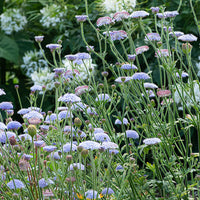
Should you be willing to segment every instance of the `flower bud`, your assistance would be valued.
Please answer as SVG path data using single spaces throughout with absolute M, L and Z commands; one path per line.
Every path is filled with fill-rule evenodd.
M 74 124 L 76 127 L 80 127 L 82 124 L 82 122 L 78 117 L 74 119 Z
M 103 77 L 106 77 L 110 74 L 106 71 L 105 71 L 101 73 Z
M 102 89 L 103 89 L 104 85 L 105 84 L 101 83 L 97 85 L 99 86 L 98 87 Z
M 32 138 L 36 135 L 37 131 L 36 126 L 34 125 L 29 125 L 28 128 L 28 133 Z
M 72 155 L 67 155 L 66 158 L 67 163 L 70 164 L 72 161 Z
M 88 150 L 87 149 L 83 149 L 81 152 L 82 157 L 85 158 L 88 156 Z
M 189 43 L 183 43 L 182 46 L 182 50 L 184 54 L 189 54 L 190 53 L 192 49 L 192 45 Z

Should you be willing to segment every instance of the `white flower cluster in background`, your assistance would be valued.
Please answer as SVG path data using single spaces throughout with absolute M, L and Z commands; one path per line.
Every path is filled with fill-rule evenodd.
M 199 83 L 196 82 L 198 81 L 193 81 L 193 86 L 190 82 L 191 85 L 189 85 L 189 83 L 184 85 L 184 87 L 178 84 L 177 85 L 176 91 L 174 93 L 174 99 L 177 105 L 179 110 L 183 110 L 183 100 L 185 101 L 188 108 L 191 108 L 194 104 L 194 102 L 200 103 L 200 90 Z
M 136 0 L 102 0 L 101 5 L 101 6 L 104 10 L 105 12 L 109 13 L 116 12 L 124 10 L 131 12 L 135 8 L 136 4 Z
M 62 7 L 58 5 L 54 4 L 50 5 L 45 5 L 47 6 L 42 9 L 41 8 L 40 12 L 42 15 L 42 19 L 41 17 L 40 23 L 41 23 L 43 27 L 48 28 L 53 27 L 53 28 L 57 27 L 61 23 L 65 21 L 65 17 L 67 12 L 66 13 L 67 8 L 66 6 Z
M 87 79 L 89 75 L 90 72 L 89 71 L 90 67 L 92 69 L 92 73 L 96 72 L 95 71 L 94 69 L 96 66 L 97 65 L 92 63 L 92 59 L 91 58 L 89 59 L 84 59 L 84 61 L 79 60 L 75 61 L 74 60 L 73 67 L 74 69 L 78 70 L 80 74 L 79 75 L 80 80 L 82 80 L 82 81 Z M 72 70 L 72 66 L 71 61 L 67 60 L 66 58 L 64 61 L 63 59 L 63 63 L 67 71 L 68 70 Z
M 45 86 L 46 88 L 46 90 L 52 90 L 54 87 L 54 73 L 51 73 L 49 68 L 47 67 L 44 68 L 40 70 L 39 71 L 39 72 L 36 71 L 31 74 L 31 78 L 34 83 L 34 85 Z
M 11 35 L 13 32 L 17 32 L 24 29 L 24 27 L 27 23 L 27 20 L 25 16 L 24 16 L 20 13 L 20 9 L 7 9 L 5 12 L 0 15 L 1 21 L 1 30 L 3 30 L 7 35 Z
M 40 69 L 44 69 L 42 68 L 48 67 L 48 64 L 46 60 L 44 59 L 43 58 L 42 52 L 40 51 L 35 51 L 37 50 L 33 51 L 26 52 L 23 58 L 23 64 L 21 66 L 22 71 L 23 71 L 26 76 L 30 77 L 32 73 L 39 70 Z

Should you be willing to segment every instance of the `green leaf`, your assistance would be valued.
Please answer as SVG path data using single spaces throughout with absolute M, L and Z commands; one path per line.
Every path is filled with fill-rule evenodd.
M 16 63 L 18 62 L 19 58 L 19 49 L 15 41 L 9 37 L 3 34 L 0 34 L 0 58 L 3 58 L 11 62 Z

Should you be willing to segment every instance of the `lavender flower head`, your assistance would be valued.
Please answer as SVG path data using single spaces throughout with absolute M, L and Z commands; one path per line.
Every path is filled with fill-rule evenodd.
M 152 7 L 150 8 L 152 12 L 153 14 L 154 12 L 154 14 L 159 12 L 159 9 L 161 8 L 157 7 Z
M 27 114 L 27 113 L 31 110 L 27 108 L 24 108 L 20 109 L 17 113 L 21 115 Z
M 78 22 L 85 22 L 86 21 L 88 16 L 86 15 L 76 15 L 75 18 L 76 18 Z
M 119 148 L 118 144 L 117 144 L 113 142 L 103 142 L 102 145 L 103 148 L 106 149 L 114 149 Z
M 30 119 L 34 119 L 34 118 L 38 119 L 43 120 L 44 118 L 42 114 L 38 112 L 33 110 L 34 111 L 31 111 L 23 116 L 23 118 L 25 118 L 29 120 Z
M 13 132 L 8 131 L 6 132 L 0 132 L 0 142 L 2 143 L 6 143 L 7 139 L 8 137 L 8 139 L 13 136 L 16 138 L 16 134 Z
M 60 112 L 59 112 L 58 116 L 59 120 L 60 120 L 72 117 L 73 119 L 73 114 L 71 113 L 70 115 L 70 112 L 65 110 Z
M 72 170 L 78 169 L 83 171 L 85 168 L 85 166 L 83 164 L 79 163 L 72 163 L 74 164 L 70 164 L 69 169 L 69 170 L 74 171 Z
M 136 131 L 132 130 L 127 130 L 126 132 L 126 136 L 127 138 L 138 139 L 139 137 L 139 135 Z
M 36 42 L 41 43 L 43 41 L 44 37 L 45 36 L 36 36 L 34 37 Z
M 118 125 L 122 125 L 122 121 L 121 121 L 118 119 L 116 119 L 115 124 Z M 128 119 L 127 118 L 123 118 L 123 124 L 126 125 L 128 124 Z
M 149 50 L 149 47 L 147 46 L 141 46 L 135 49 L 136 52 L 136 56 L 137 55 L 141 54 Z
M 142 18 L 150 15 L 149 14 L 149 13 L 145 11 L 135 11 L 129 16 L 132 18 Z
M 112 23 L 113 23 L 112 19 L 110 17 L 106 16 L 107 17 L 102 17 L 98 18 L 98 19 L 96 23 L 98 27 L 111 24 Z
M 173 37 L 179 37 L 183 35 L 184 35 L 184 33 L 179 31 L 173 31 L 175 32 L 170 32 L 169 35 Z
M 80 102 L 81 100 L 81 98 L 76 95 L 72 93 L 68 93 L 63 96 L 59 97 L 58 101 L 59 101 L 67 103 L 71 103 Z
M 137 80 L 145 80 L 150 79 L 150 77 L 147 73 L 141 72 L 135 72 L 137 73 L 133 74 L 132 79 Z
M 118 165 L 115 170 L 118 171 L 123 170 L 124 169 L 122 165 Z
M 0 122 L 0 130 L 4 130 L 8 128 L 7 127 L 3 122 Z
M 148 40 L 153 41 L 160 41 L 161 39 L 160 35 L 157 33 L 147 33 L 147 35 L 145 37 L 145 41 L 150 41 Z
M 76 151 L 77 150 L 77 146 L 74 144 L 71 145 L 71 143 L 65 143 L 67 144 L 63 145 L 63 152 L 67 153 L 71 151 Z M 71 149 L 71 147 L 72 147 L 72 148 Z
M 147 138 L 143 140 L 143 143 L 147 145 L 154 145 L 159 143 L 162 141 L 158 138 Z
M 100 195 L 98 195 L 98 192 L 94 190 L 89 190 L 85 192 L 85 195 L 87 199 L 94 200 L 92 199 L 100 198 Z
M 20 189 L 25 188 L 25 186 L 23 182 L 17 179 L 15 179 L 11 180 L 11 181 L 7 183 L 7 186 L 11 189 Z
M 84 53 L 77 53 L 76 55 L 78 60 L 79 58 L 79 60 L 90 59 L 91 58 L 90 54 L 86 53 L 82 52 Z
M 55 146 L 45 146 L 44 148 L 43 146 L 43 151 L 50 152 L 52 152 L 56 150 L 58 148 Z
M 34 141 L 34 145 L 37 147 L 41 147 L 46 144 L 45 143 L 43 140 L 36 140 L 38 141 Z
M 119 30 L 117 31 L 110 31 L 110 34 L 109 32 L 112 41 L 121 40 L 127 38 L 127 33 L 123 30 Z
M 109 136 L 105 133 L 101 133 L 103 132 L 94 134 L 94 137 L 96 141 L 103 142 L 110 142 L 111 140 Z
M 157 50 L 156 54 L 155 52 L 155 57 L 161 57 L 161 56 L 165 57 L 169 57 L 170 55 L 170 54 L 168 50 L 169 49 L 159 49 L 161 50 Z
M 69 54 L 70 55 L 66 55 L 65 58 L 70 61 L 73 61 L 77 59 L 77 55 Z
M 126 55 L 128 56 L 128 60 L 132 62 L 135 61 L 136 57 L 136 55 L 134 54 L 131 55 L 131 54 Z
M 101 194 L 106 195 L 114 194 L 114 191 L 110 188 L 104 188 L 101 193 Z
M 116 12 L 113 16 L 114 20 L 117 21 L 123 21 L 121 20 L 125 19 L 129 18 L 130 14 L 128 12 L 124 11 L 118 11 L 120 12 Z
M 178 40 L 180 40 L 186 42 L 192 42 L 197 41 L 197 37 L 192 34 L 186 34 L 184 35 L 183 35 L 179 37 L 178 36 Z
M 138 69 L 135 65 L 131 64 L 123 64 L 121 67 L 121 69 L 128 70 L 137 70 Z
M 183 78 L 188 77 L 189 76 L 187 72 L 182 72 L 180 73 L 176 72 L 176 75 L 179 79 L 181 74 L 182 79 Z
M 33 92 L 38 91 L 42 91 L 42 86 L 38 85 L 34 85 L 29 89 Z
M 49 48 L 50 50 L 54 50 L 59 49 L 63 46 L 59 44 L 49 44 L 45 46 L 47 47 L 45 48 Z
M 162 19 L 163 18 L 172 18 L 177 16 L 178 15 L 179 15 L 178 11 L 167 11 L 163 13 L 158 13 L 156 14 L 158 18 Z
M 16 121 L 12 121 L 7 124 L 7 129 L 10 130 L 18 130 L 22 125 L 20 122 Z
M 93 150 L 98 149 L 102 146 L 98 143 L 93 141 L 86 141 L 82 142 L 78 145 L 84 148 L 85 149 Z
M 43 178 L 39 180 L 38 183 L 40 188 L 44 188 L 48 186 L 50 184 L 54 184 L 54 182 L 50 179 L 45 180 L 44 178 Z
M 111 100 L 110 96 L 107 94 L 99 94 L 98 97 L 96 97 L 95 101 L 106 101 L 110 102 Z
M 144 88 L 157 89 L 159 87 L 155 84 L 153 83 L 149 83 L 148 82 L 144 83 Z
M 131 78 L 133 77 L 117 77 L 119 78 L 115 79 L 115 82 L 119 83 L 123 83 L 128 82 L 133 79 Z
M 0 109 L 4 110 L 8 110 L 13 109 L 13 106 L 11 102 L 1 102 L 0 105 Z

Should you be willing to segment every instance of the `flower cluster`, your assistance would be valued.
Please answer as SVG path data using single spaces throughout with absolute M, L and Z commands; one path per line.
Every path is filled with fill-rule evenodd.
M 27 21 L 26 16 L 22 15 L 20 9 L 7 9 L 5 12 L 0 15 L 1 23 L 1 30 L 3 30 L 7 35 L 11 35 L 14 32 L 18 32 L 24 29 L 24 28 L 27 23 Z
M 40 11 L 40 12 L 42 16 L 40 20 L 40 24 L 41 23 L 43 27 L 48 28 L 55 28 L 59 26 L 64 22 L 67 10 L 67 8 L 66 6 L 62 7 L 60 5 L 52 4 L 51 6 L 47 5 L 43 8 Z
M 36 71 L 38 71 L 45 68 L 46 67 L 48 67 L 48 64 L 46 60 L 44 59 L 41 51 L 35 51 L 37 50 L 33 51 L 26 52 L 23 58 L 23 64 L 21 66 L 22 71 L 24 72 L 26 76 L 31 77 L 31 74 L 35 72 Z
M 31 78 L 34 83 L 34 85 L 41 86 L 45 86 L 46 90 L 52 90 L 54 87 L 54 73 L 50 72 L 48 67 L 46 67 L 42 69 L 38 72 L 36 71 L 31 74 Z

